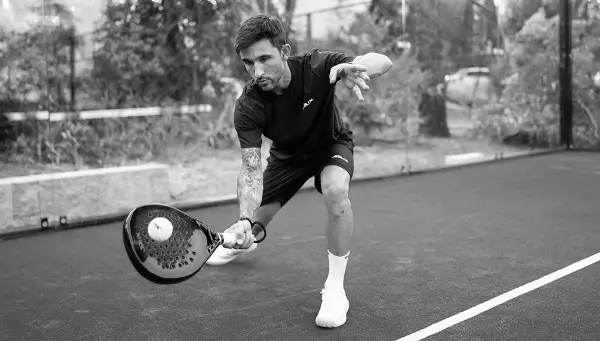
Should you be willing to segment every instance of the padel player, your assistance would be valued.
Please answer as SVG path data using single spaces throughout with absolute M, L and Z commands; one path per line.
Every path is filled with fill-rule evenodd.
M 344 124 L 336 106 L 335 86 L 339 80 L 363 101 L 361 90 L 368 90 L 367 81 L 388 71 L 392 66 L 391 60 L 382 54 L 370 53 L 355 57 L 339 53 L 315 49 L 308 53 L 291 55 L 291 47 L 286 42 L 282 23 L 277 17 L 266 15 L 257 15 L 246 20 L 239 29 L 235 42 L 236 51 L 252 78 L 235 104 L 234 124 L 241 145 L 242 167 L 238 180 L 238 195 L 241 219 L 225 231 L 238 234 L 238 247 L 232 249 L 219 247 L 206 264 L 225 265 L 241 254 L 256 249 L 249 221 L 258 221 L 266 226 L 280 209 L 293 197 L 306 181 L 313 177 L 316 188 L 323 196 L 328 215 L 327 238 L 329 270 L 322 292 L 322 304 L 316 319 L 317 326 L 333 328 L 344 325 L 349 305 L 344 288 L 344 279 L 353 231 L 353 214 L 349 197 L 349 186 L 354 169 L 352 132 Z M 263 173 L 261 162 L 262 134 L 273 141 L 267 166 Z

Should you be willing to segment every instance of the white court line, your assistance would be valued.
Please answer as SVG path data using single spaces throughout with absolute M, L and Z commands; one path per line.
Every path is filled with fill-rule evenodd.
M 422 340 L 427 337 L 431 336 L 457 324 L 474 317 L 482 313 L 508 301 L 534 290 L 600 261 L 600 253 L 591 256 L 550 274 L 517 288 L 462 312 L 402 338 L 395 341 L 413 341 Z

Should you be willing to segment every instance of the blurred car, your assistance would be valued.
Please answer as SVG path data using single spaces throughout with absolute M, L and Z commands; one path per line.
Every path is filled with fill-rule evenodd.
M 470 67 L 461 69 L 454 73 L 445 76 L 445 87 L 446 97 L 448 101 L 461 105 L 471 106 L 476 105 L 481 105 L 496 101 L 497 97 L 491 77 L 489 68 L 485 67 Z

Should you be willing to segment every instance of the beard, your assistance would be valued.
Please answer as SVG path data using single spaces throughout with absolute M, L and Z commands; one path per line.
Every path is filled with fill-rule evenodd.
M 266 76 L 268 77 L 262 77 L 256 81 L 256 82 L 262 90 L 267 91 L 273 90 L 277 85 L 278 84 L 281 77 L 272 77 Z
M 284 72 L 284 67 L 282 64 L 281 67 L 275 70 L 269 70 L 273 73 L 264 74 L 259 78 L 255 80 L 256 84 L 264 91 L 270 91 L 276 88 L 281 80 L 283 76 Z

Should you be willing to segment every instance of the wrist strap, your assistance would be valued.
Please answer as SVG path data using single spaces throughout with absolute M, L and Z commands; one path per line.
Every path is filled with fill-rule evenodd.
M 246 217 L 242 217 L 237 221 L 241 221 L 240 222 L 245 220 L 249 222 L 251 227 L 255 227 L 253 226 L 258 225 L 264 230 L 266 230 L 265 225 L 259 221 L 252 221 L 250 218 Z
M 251 227 L 254 223 L 250 218 L 246 217 L 242 217 L 237 221 L 241 221 L 240 222 L 245 220 L 249 222 Z
M 256 238 L 259 238 L 254 242 L 258 243 L 262 242 L 266 237 L 267 232 L 266 231 L 265 225 L 259 221 L 255 221 L 253 222 L 250 218 L 246 217 L 242 217 L 237 221 L 241 221 L 240 222 L 245 220 L 249 222 L 250 224 L 251 229 Z M 256 227 L 257 226 L 260 228 L 257 232 Z
M 266 230 L 265 226 L 264 225 L 264 224 L 259 221 L 256 221 L 252 223 L 252 227 L 254 227 L 254 225 L 258 225 L 264 230 Z

